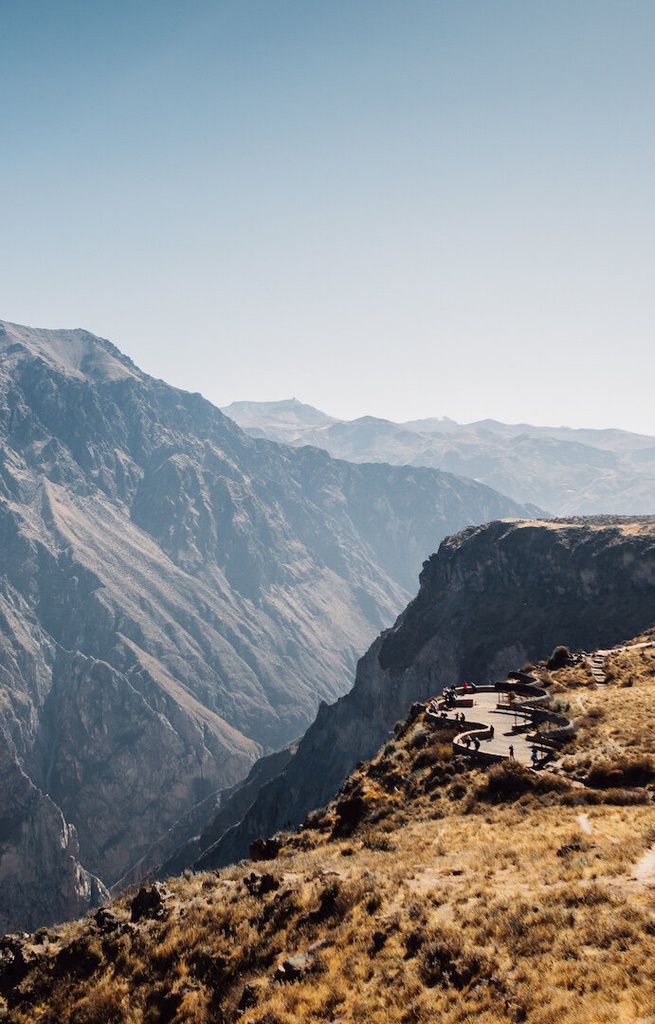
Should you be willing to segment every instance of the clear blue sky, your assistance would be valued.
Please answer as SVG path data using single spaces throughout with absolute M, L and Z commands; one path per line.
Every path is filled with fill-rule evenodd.
M 149 373 L 223 404 L 242 399 L 300 398 L 344 419 L 370 413 L 397 420 L 444 414 L 463 422 L 488 416 L 512 422 L 623 427 L 655 434 L 655 301 L 655 2 L 646 0 L 130 0 L 0 0 L 1 221 L 0 318 L 42 327 L 84 327 L 109 338 Z

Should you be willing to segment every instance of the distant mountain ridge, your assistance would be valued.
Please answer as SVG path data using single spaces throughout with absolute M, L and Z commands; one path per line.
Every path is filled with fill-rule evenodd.
M 510 425 L 491 420 L 462 425 L 445 417 L 412 421 L 400 424 L 366 415 L 353 421 L 341 421 L 293 399 L 279 402 L 236 402 L 222 410 L 253 435 L 264 436 L 296 446 L 306 444 L 316 445 L 336 457 L 358 462 L 386 462 L 396 465 L 430 466 L 481 481 L 519 501 L 536 503 L 555 515 L 648 514 L 655 509 L 655 438 L 614 429 L 601 430 L 540 427 L 526 424 Z
M 481 485 L 430 469 L 351 465 L 310 447 L 297 451 L 270 441 L 252 439 L 200 395 L 182 392 L 144 374 L 112 344 L 82 330 L 40 330 L 0 321 L 0 771 L 13 783 L 0 792 L 0 928 L 42 924 L 49 904 L 52 918 L 81 912 L 148 850 L 152 843 L 213 793 L 242 779 L 259 754 L 291 741 L 312 721 L 319 700 L 334 700 L 349 687 L 357 656 L 410 597 L 421 560 L 446 534 L 469 523 L 532 511 Z M 43 864 L 37 900 L 21 867 L 29 848 L 30 865 Z

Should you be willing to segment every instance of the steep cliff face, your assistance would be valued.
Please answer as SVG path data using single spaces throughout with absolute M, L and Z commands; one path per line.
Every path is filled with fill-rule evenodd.
M 72 917 L 82 916 L 86 911 L 108 897 L 107 890 L 98 878 L 82 868 L 79 859 L 79 844 L 75 828 L 67 824 L 59 808 L 32 783 L 13 756 L 5 738 L 0 751 L 0 933 L 20 928 L 34 928 Z
M 284 773 L 266 785 L 240 823 L 199 857 L 198 866 L 218 866 L 243 857 L 254 839 L 301 820 L 310 809 L 328 802 L 356 762 L 370 757 L 387 738 L 396 720 L 404 718 L 411 703 L 440 693 L 444 686 L 465 681 L 492 682 L 529 660 L 537 661 L 562 642 L 574 650 L 610 646 L 655 624 L 655 519 L 597 519 L 563 521 L 497 522 L 467 530 L 442 542 L 439 551 L 424 564 L 419 592 L 391 629 L 383 633 L 359 662 L 354 689 L 331 706 L 323 704 Z
M 186 394 L 146 376 L 112 345 L 83 331 L 44 331 L 0 323 L 0 729 L 11 740 L 18 764 L 38 790 L 52 799 L 79 835 L 80 863 L 111 885 L 169 828 L 214 790 L 236 784 L 263 750 L 277 748 L 303 733 L 321 699 L 332 701 L 349 687 L 357 656 L 404 604 L 421 558 L 450 530 L 481 519 L 527 511 L 488 489 L 435 471 L 340 464 L 314 448 L 297 450 L 250 438 L 199 395 Z M 58 824 L 52 833 L 52 844 L 61 844 Z

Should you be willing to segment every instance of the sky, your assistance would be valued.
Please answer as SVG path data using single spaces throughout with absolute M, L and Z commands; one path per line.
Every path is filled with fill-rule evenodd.
M 34 327 L 82 327 L 110 340 L 148 373 L 223 405 L 239 400 L 299 399 L 344 419 L 370 414 L 399 422 L 428 416 L 627 429 L 655 435 L 655 2 L 639 0 L 184 0 L 0 0 L 0 216 L 0 318 Z

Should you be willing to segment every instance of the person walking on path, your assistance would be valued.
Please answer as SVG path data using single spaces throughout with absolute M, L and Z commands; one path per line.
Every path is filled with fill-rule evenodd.
M 514 759 L 514 747 L 510 743 L 509 748 L 509 757 L 510 759 Z

